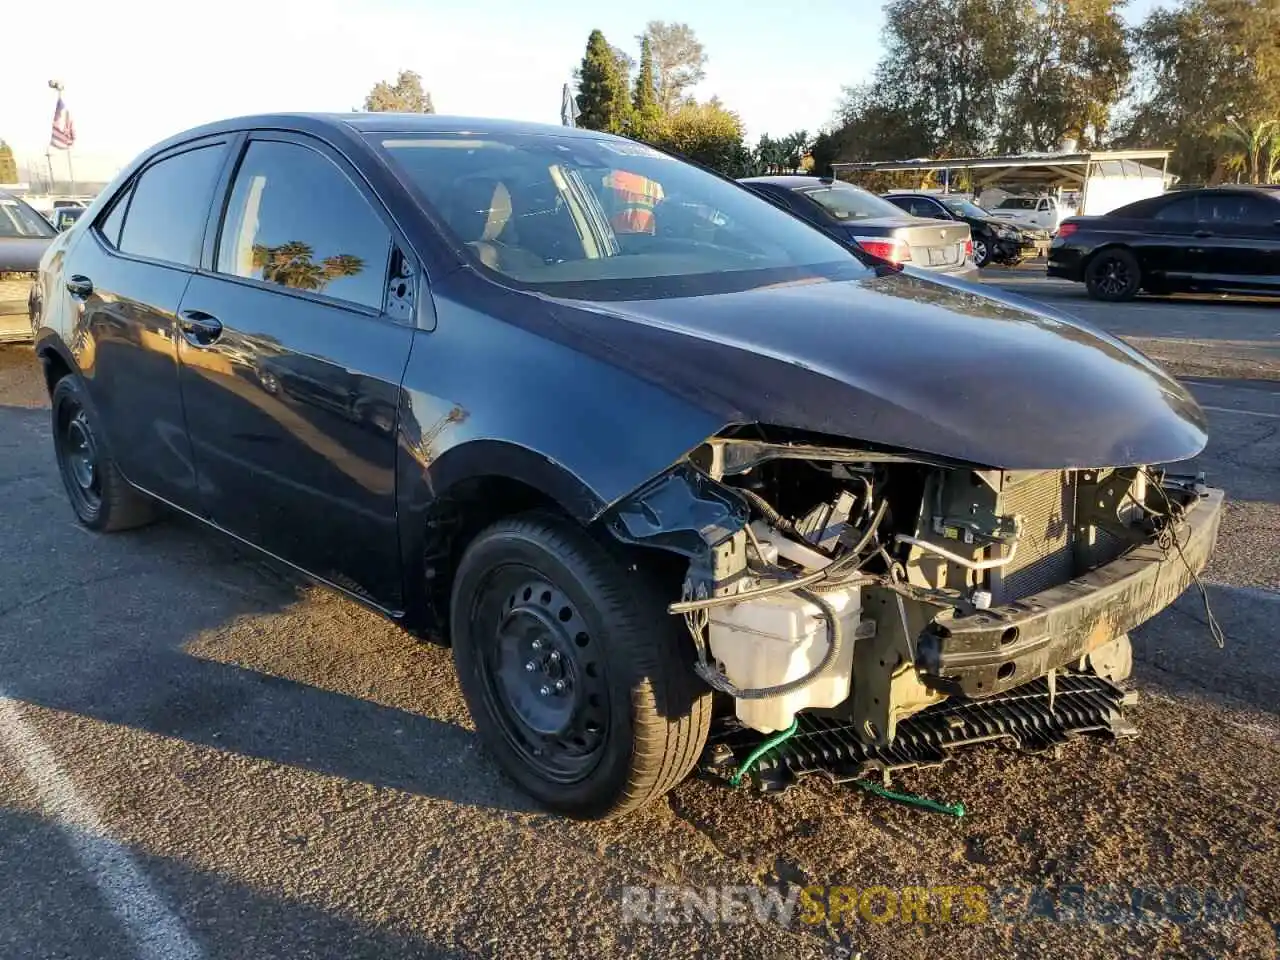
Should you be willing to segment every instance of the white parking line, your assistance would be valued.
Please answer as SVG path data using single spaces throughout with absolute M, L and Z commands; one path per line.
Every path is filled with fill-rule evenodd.
M 1201 404 L 1202 409 L 1218 412 L 1273 419 L 1280 419 L 1280 413 L 1276 413 L 1223 407 Z
M 126 848 L 108 835 L 95 808 L 79 793 L 38 731 L 23 716 L 20 704 L 0 691 L 0 745 L 12 755 L 36 789 L 47 814 L 61 827 L 82 866 L 92 878 L 118 921 L 134 940 L 140 960 L 200 960 L 203 953 L 155 890 Z

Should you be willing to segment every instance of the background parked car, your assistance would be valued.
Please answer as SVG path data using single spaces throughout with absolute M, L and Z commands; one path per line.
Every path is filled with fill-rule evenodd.
M 57 234 L 49 222 L 25 202 L 5 192 L 0 192 L 0 341 L 31 339 L 31 328 L 27 312 L 29 287 L 44 251 Z
M 1189 290 L 1280 293 L 1280 189 L 1237 186 L 1181 191 L 1139 201 L 1102 216 L 1070 218 L 1063 223 L 1050 249 L 1048 275 L 1084 283 L 1091 297 L 1112 301 L 1129 300 L 1142 289 L 1155 294 Z
M 974 272 L 972 239 L 968 225 L 953 219 L 925 221 L 907 214 L 886 200 L 851 184 L 828 178 L 792 175 L 748 178 L 740 181 L 752 190 L 845 243 L 853 242 L 868 253 L 894 264 L 909 263 L 913 266 L 937 272 L 962 275 Z
M 994 218 L 990 212 L 971 201 L 957 195 L 936 195 L 920 192 L 897 192 L 885 195 L 885 199 L 913 216 L 935 219 L 962 221 L 970 227 L 973 243 L 973 263 L 981 269 L 991 263 L 1015 266 L 1024 259 L 1037 257 L 1042 249 L 1048 249 L 1049 235 L 1044 231 L 1027 229 Z
M 49 217 L 51 223 L 59 232 L 69 229 L 84 213 L 87 208 L 80 206 L 63 206 L 54 208 Z
M 1062 221 L 1071 215 L 1071 211 L 1059 205 L 1053 198 L 1046 196 L 1029 197 L 1023 196 L 1009 196 L 1002 199 L 991 211 L 991 215 L 996 218 L 1013 222 L 1021 226 L 1044 229 L 1055 235 Z

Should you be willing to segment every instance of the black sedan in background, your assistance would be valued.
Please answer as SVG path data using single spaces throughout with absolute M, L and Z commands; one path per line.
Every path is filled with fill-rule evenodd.
M 1074 217 L 1064 221 L 1049 251 L 1048 275 L 1084 283 L 1091 298 L 1109 301 L 1129 300 L 1142 291 L 1157 294 L 1185 291 L 1214 291 L 1280 295 L 1280 188 L 1233 186 L 1180 191 L 1138 201 L 1101 216 Z
M 136 159 L 43 255 L 32 316 L 52 407 L 53 452 L 74 514 L 90 531 L 124 531 L 177 509 L 452 647 L 461 689 L 487 749 L 518 784 L 552 808 L 580 817 L 614 816 L 662 796 L 702 757 L 715 711 L 735 711 L 758 735 L 796 728 L 797 710 L 840 708 L 859 743 L 890 745 L 904 716 L 955 692 L 986 699 L 1068 664 L 1122 680 L 1130 630 L 1173 599 L 1209 557 L 1222 498 L 1142 466 L 1193 458 L 1206 444 L 1204 416 L 1184 387 L 1116 341 L 1052 310 L 863 256 L 740 186 L 636 142 L 576 128 L 391 113 L 251 116 L 177 134 Z M 1171 526 L 1132 527 L 1112 511 L 1070 525 L 1016 523 L 1018 505 L 1148 495 Z M 912 242 L 911 255 L 941 248 L 959 264 L 967 227 L 908 221 L 948 242 Z M 878 643 L 854 671 L 854 630 L 865 616 Z M 939 590 L 904 590 L 900 572 L 922 566 Z M 941 618 L 946 622 L 917 642 L 898 626 Z M 1148 544 L 1135 561 L 1091 544 Z M 1185 545 L 1172 560 L 1153 546 L 1167 530 Z M 1044 603 L 986 608 L 1035 593 Z M 888 697 L 906 675 L 912 700 Z
M 884 199 L 914 216 L 942 220 L 953 220 L 966 223 L 970 227 L 973 243 L 973 262 L 980 269 L 992 263 L 1015 266 L 1023 260 L 1040 256 L 1042 246 L 1048 248 L 1049 232 L 1027 230 L 992 217 L 989 212 L 971 201 L 956 195 L 937 195 L 920 192 L 896 192 L 885 195 Z
M 834 179 L 797 175 L 746 178 L 741 181 L 745 186 L 796 216 L 820 228 L 843 243 L 853 242 L 864 251 L 896 265 L 907 264 L 930 271 L 965 277 L 974 273 L 974 249 L 968 225 L 949 218 L 925 221 L 904 212 L 886 200 L 851 184 Z

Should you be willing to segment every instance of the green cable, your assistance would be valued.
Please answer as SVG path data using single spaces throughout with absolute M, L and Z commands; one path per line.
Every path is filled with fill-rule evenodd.
M 966 811 L 963 803 L 945 804 L 912 794 L 895 792 L 873 783 L 866 781 L 853 781 L 854 785 L 863 790 L 891 800 L 950 815 L 959 818 L 963 817 Z
M 798 726 L 798 717 L 796 717 L 787 729 L 776 734 L 766 740 L 751 752 L 746 759 L 731 776 L 729 781 L 732 786 L 736 787 L 740 785 L 745 775 L 751 770 L 764 754 L 785 742 L 797 732 Z

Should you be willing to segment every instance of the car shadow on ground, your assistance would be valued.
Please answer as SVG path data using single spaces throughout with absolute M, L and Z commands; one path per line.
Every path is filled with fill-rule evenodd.
M 255 646 L 271 647 L 273 663 L 288 663 L 291 650 L 304 648 L 317 623 L 288 615 L 306 605 L 300 580 L 192 519 L 173 516 L 145 529 L 108 536 L 90 534 L 74 522 L 48 449 L 47 412 L 0 407 L 0 437 L 24 439 L 0 445 L 0 523 L 14 548 L 0 554 L 0 691 L 14 699 L 322 773 L 479 807 L 523 811 L 536 809 L 481 756 L 475 734 L 453 718 L 441 719 L 256 669 Z M 425 645 L 371 613 L 340 604 L 352 642 L 376 630 L 381 647 L 362 649 L 354 658 L 372 675 L 391 660 L 412 688 L 419 653 L 430 661 L 448 653 Z M 235 642 L 217 644 L 231 630 Z
M 1225 706 L 1280 716 L 1280 659 L 1275 656 L 1273 623 L 1280 614 L 1280 593 L 1205 584 L 1209 610 L 1223 632 L 1223 646 L 1219 648 L 1212 633 L 1204 597 L 1194 584 L 1170 607 L 1131 633 L 1135 661 L 1134 676 L 1140 683 L 1170 694 L 1217 701 Z
M 10 881 L 2 884 L 5 922 L 0 927 L 0 955 L 8 957 L 56 956 L 65 960 L 134 956 L 137 948 L 117 909 L 122 909 L 150 935 L 148 956 L 189 956 L 192 940 L 201 960 L 239 960 L 246 957 L 298 957 L 343 959 L 392 957 L 465 960 L 478 954 L 426 942 L 423 938 L 374 929 L 351 918 L 301 902 L 286 899 L 180 861 L 125 848 L 128 857 L 146 879 L 149 891 L 130 884 L 128 904 L 110 904 L 84 870 L 66 833 L 43 818 L 11 809 L 0 810 L 0 874 Z M 75 835 L 76 846 L 109 857 L 118 878 L 125 878 L 115 844 L 97 836 Z M 164 907 L 175 911 L 180 926 L 155 921 Z

